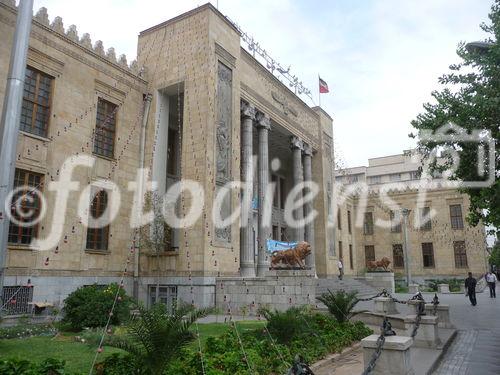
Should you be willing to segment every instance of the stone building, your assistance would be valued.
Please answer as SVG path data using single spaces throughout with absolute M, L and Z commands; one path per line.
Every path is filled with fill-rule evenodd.
M 76 25 L 65 29 L 60 16 L 50 22 L 44 7 L 33 18 L 16 167 L 16 184 L 34 186 L 43 191 L 47 202 L 34 201 L 35 210 L 47 209 L 45 217 L 37 225 L 27 228 L 10 224 L 4 299 L 29 281 L 33 287 L 22 291 L 17 302 L 21 307 L 31 300 L 59 303 L 78 286 L 122 281 L 128 292 L 147 302 L 154 301 L 156 284 L 160 284 L 159 297 L 172 306 L 177 299 L 202 305 L 214 305 L 217 280 L 226 277 L 262 278 L 269 270 L 269 255 L 265 249 L 266 239 L 311 242 L 314 252 L 307 260 L 308 266 L 322 278 L 337 273 L 333 229 L 328 226 L 333 181 L 332 118 L 319 107 L 311 108 L 241 46 L 240 31 L 209 3 L 139 33 L 137 61 L 128 65 L 124 55 L 117 58 L 113 48 L 105 49 L 99 40 L 92 45 L 89 34 L 78 35 Z M 142 166 L 149 169 L 157 191 L 161 196 L 180 180 L 191 180 L 201 184 L 205 197 L 201 215 L 188 229 L 165 229 L 169 240 L 163 252 L 154 256 L 141 248 L 137 233 L 129 227 L 134 197 L 128 186 Z M 212 213 L 216 194 L 229 182 L 240 179 L 255 188 L 242 194 L 235 189 L 223 200 L 220 215 L 226 218 L 242 199 L 249 198 L 253 203 L 247 227 L 240 230 L 240 222 L 221 228 L 214 226 Z M 320 190 L 313 203 L 294 213 L 297 221 L 313 210 L 319 212 L 314 222 L 295 229 L 288 228 L 284 219 L 284 207 L 287 194 L 299 181 L 317 182 Z M 94 161 L 91 167 L 77 167 L 71 177 L 80 183 L 80 190 L 71 192 L 64 215 L 54 217 L 55 208 L 62 204 L 48 186 L 59 179 L 64 160 L 90 154 Z M 0 2 L 0 96 L 3 100 L 16 14 L 15 2 L 4 0 Z M 121 192 L 121 207 L 111 225 L 100 228 L 87 228 L 77 210 L 83 187 L 92 191 L 88 203 L 93 218 L 102 215 L 113 195 L 109 188 L 113 182 Z M 53 222 L 62 224 L 61 239 L 48 251 L 41 251 L 30 243 L 33 238 L 45 238 L 53 228 Z M 184 215 L 197 198 L 183 193 L 173 211 Z M 272 200 L 272 223 L 266 225 L 261 207 L 265 197 Z M 271 181 L 277 188 L 273 196 L 266 190 Z
M 487 267 L 486 238 L 484 226 L 471 227 L 466 220 L 466 215 L 469 209 L 469 198 L 455 189 L 445 187 L 431 188 L 423 195 L 414 184 L 419 183 L 421 163 L 414 150 L 409 150 L 402 154 L 368 159 L 368 166 L 358 167 L 337 171 L 336 182 L 346 186 L 357 184 L 368 186 L 366 202 L 362 202 L 360 196 L 348 198 L 337 214 L 341 224 L 337 228 L 336 234 L 341 242 L 337 246 L 343 246 L 343 258 L 349 257 L 346 269 L 356 274 L 363 274 L 368 261 L 388 257 L 392 262 L 391 267 L 397 273 L 404 273 L 403 245 L 404 241 L 404 222 L 399 209 L 392 209 L 382 202 L 383 190 L 398 207 L 409 209 L 408 224 L 410 271 L 417 281 L 427 279 L 445 277 L 463 277 L 470 271 L 477 275 L 485 274 Z

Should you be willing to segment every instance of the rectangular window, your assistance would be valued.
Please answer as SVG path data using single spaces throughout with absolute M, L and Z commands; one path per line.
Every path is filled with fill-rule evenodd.
M 177 308 L 177 286 L 170 286 L 160 285 L 158 295 L 158 301 L 156 301 L 156 285 L 149 285 L 150 306 L 157 302 L 166 305 L 167 310 L 168 314 L 173 314 Z
M 435 267 L 434 256 L 433 243 L 422 243 L 422 247 L 423 267 L 426 268 L 433 268 Z
M 98 98 L 95 133 L 94 136 L 94 154 L 111 158 L 114 156 L 114 148 L 116 125 L 116 114 L 118 106 L 101 98 Z
M 175 129 L 169 128 L 168 131 L 168 135 L 167 158 L 167 175 L 175 177 L 179 176 L 178 175 L 180 151 L 180 146 L 179 131 Z
M 401 214 L 398 212 L 390 211 L 391 228 L 391 232 L 396 233 L 400 233 L 401 231 Z
M 285 179 L 281 177 L 278 178 L 279 182 L 280 200 L 280 204 L 279 208 L 281 209 L 285 209 L 286 197 Z
M 351 215 L 351 211 L 348 210 L 347 213 L 347 219 L 348 229 L 348 233 L 351 234 L 352 232 Z
M 341 212 L 340 207 L 337 212 L 337 227 L 340 231 L 342 229 Z
M 365 248 L 365 265 L 368 266 L 368 263 L 371 261 L 375 261 L 375 249 L 373 245 L 366 245 Z
M 109 225 L 102 227 L 98 227 L 99 220 L 107 220 L 102 217 L 108 205 L 108 193 L 104 190 L 99 190 L 94 196 L 90 206 L 89 225 L 87 229 L 86 249 L 91 250 L 104 251 L 108 250 Z
M 373 213 L 371 212 L 366 212 L 364 215 L 364 234 L 367 235 L 373 235 L 374 230 Z
M 454 241 L 453 243 L 454 251 L 455 267 L 458 268 L 467 268 L 468 266 L 467 256 L 466 252 L 465 241 Z
M 41 72 L 30 67 L 26 67 L 22 107 L 20 121 L 20 130 L 40 136 L 47 137 L 48 133 L 48 126 L 51 108 L 50 109 L 53 78 Z
M 273 225 L 272 228 L 272 236 L 273 240 L 279 241 L 280 240 L 279 233 L 279 227 L 275 225 Z
M 350 269 L 352 270 L 354 268 L 353 265 L 353 251 L 352 244 L 349 244 L 349 255 Z
M 458 205 L 450 205 L 450 215 L 451 225 L 452 229 L 463 229 L 464 226 L 463 221 L 461 205 L 457 204 Z
M 401 174 L 399 173 L 394 173 L 396 174 L 391 174 L 389 175 L 390 179 L 390 181 L 400 181 L 401 179 Z
M 339 241 L 338 244 L 339 250 L 338 248 L 339 259 L 343 259 L 343 254 L 342 241 Z
M 420 209 L 420 214 L 419 218 L 420 222 L 420 230 L 427 231 L 431 230 L 432 226 L 430 218 L 430 207 L 424 207 Z
M 394 268 L 404 268 L 404 257 L 402 244 L 393 244 L 393 262 Z
M 33 302 L 33 286 L 3 286 L 2 300 L 0 301 L 4 301 L 5 305 L 2 310 L 7 315 L 11 315 L 30 314 L 32 311 L 32 305 L 29 303 Z M 5 302 L 10 301 L 7 303 Z
M 380 175 L 378 176 L 370 176 L 369 179 L 369 184 L 380 184 L 381 182 L 381 177 Z
M 13 220 L 10 221 L 9 226 L 8 242 L 12 244 L 29 245 L 38 233 L 38 225 L 31 225 L 39 216 L 41 208 L 41 202 L 38 194 L 33 193 L 36 189 L 41 190 L 43 182 L 43 175 L 29 171 L 20 169 L 15 169 L 14 187 L 16 191 L 12 198 L 12 207 L 19 207 L 11 212 Z
M 279 187 L 277 183 L 278 177 L 275 175 L 271 175 L 271 181 L 274 185 L 273 205 L 273 207 L 278 208 L 279 194 Z
M 280 240 L 283 241 L 288 241 L 286 233 L 286 228 L 284 227 L 280 227 Z
M 421 172 L 419 171 L 411 171 L 410 174 L 410 179 L 412 180 L 416 180 L 420 179 L 421 175 Z

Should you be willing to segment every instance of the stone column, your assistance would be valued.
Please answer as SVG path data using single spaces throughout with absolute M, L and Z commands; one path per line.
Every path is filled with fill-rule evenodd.
M 243 277 L 256 277 L 253 245 L 253 230 L 252 232 L 253 222 L 252 202 L 253 194 L 253 168 L 252 163 L 253 149 L 253 123 L 255 119 L 255 107 L 242 101 L 241 106 L 241 177 L 242 181 L 245 185 L 241 202 L 242 206 L 241 226 L 240 235 L 240 275 Z
M 258 138 L 258 200 L 258 255 L 257 276 L 265 276 L 269 268 L 269 262 L 267 259 L 267 241 L 270 237 L 270 223 L 266 221 L 264 216 L 265 204 L 265 196 L 268 184 L 269 184 L 269 163 L 268 138 L 270 127 L 270 117 L 262 113 L 257 113 L 256 120 L 257 120 Z
M 315 268 L 315 257 L 314 234 L 314 221 L 305 224 L 305 241 L 311 245 L 312 252 L 306 259 L 306 264 L 314 270 Z M 312 182 L 312 157 L 313 151 L 311 146 L 304 143 L 304 155 L 303 159 L 304 169 L 304 182 Z M 304 217 L 307 217 L 313 210 L 313 202 L 312 201 L 305 203 L 304 210 Z M 310 190 L 306 189 L 306 193 Z
M 297 137 L 292 135 L 291 140 L 291 145 L 293 161 L 293 185 L 294 187 L 299 184 L 303 183 L 302 157 L 303 142 Z M 294 229 L 294 240 L 299 242 L 304 240 L 304 233 L 303 218 L 304 213 L 302 207 L 294 211 L 294 217 L 296 221 L 303 223 L 299 225 L 299 227 Z M 298 199 L 301 194 L 297 194 Z

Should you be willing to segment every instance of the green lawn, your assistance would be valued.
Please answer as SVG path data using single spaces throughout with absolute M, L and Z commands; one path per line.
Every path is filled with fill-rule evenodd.
M 70 373 L 74 372 L 78 373 L 87 374 L 90 368 L 95 352 L 96 348 L 82 343 L 75 342 L 72 334 L 70 335 L 60 335 L 54 338 L 44 337 L 36 337 L 25 339 L 8 339 L 0 340 L 0 359 L 14 358 L 27 359 L 31 361 L 38 362 L 50 357 L 66 361 L 66 370 Z M 220 335 L 232 328 L 229 324 L 225 323 L 198 324 L 201 340 L 205 341 L 207 337 Z M 237 327 L 241 331 L 264 327 L 264 321 L 245 321 L 237 323 Z M 110 354 L 120 352 L 120 350 L 108 347 L 105 347 L 103 353 L 99 355 L 99 360 Z

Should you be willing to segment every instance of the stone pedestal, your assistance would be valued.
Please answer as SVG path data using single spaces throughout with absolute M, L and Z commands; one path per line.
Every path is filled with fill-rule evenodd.
M 417 334 L 414 339 L 414 344 L 416 347 L 429 348 L 441 348 L 441 342 L 439 338 L 438 331 L 438 320 L 437 316 L 423 315 L 421 318 L 420 325 L 417 331 Z M 405 330 L 405 336 L 411 336 L 412 333 L 415 326 L 416 319 L 416 315 L 409 315 L 404 318 Z
M 390 293 L 395 293 L 395 288 L 394 273 L 390 272 L 366 272 L 365 277 L 365 282 L 378 291 L 385 289 Z
M 221 277 L 216 279 L 216 307 L 220 310 L 222 314 L 228 314 L 229 308 L 232 315 L 248 315 L 255 316 L 260 307 L 266 307 L 282 311 L 294 306 L 314 305 L 316 296 L 316 281 L 314 271 L 310 270 L 271 270 L 266 277 L 249 278 L 233 277 Z
M 389 314 L 387 315 L 394 314 L 398 314 L 395 303 L 392 299 L 393 298 L 385 297 L 376 297 L 378 298 L 374 298 L 374 312 L 376 313 Z
M 410 284 L 408 287 L 410 295 L 411 294 L 415 294 L 419 292 L 419 285 L 417 284 Z
M 438 284 L 438 293 L 450 293 L 449 285 L 447 284 Z
M 414 371 L 411 365 L 410 358 L 410 350 L 413 341 L 410 337 L 398 336 L 387 336 L 385 340 L 380 357 L 378 359 L 372 375 L 413 375 Z M 379 336 L 374 334 L 363 339 L 361 342 L 363 348 L 364 368 L 368 365 L 377 346 L 377 340 Z
M 455 328 L 453 324 L 452 324 L 450 320 L 449 309 L 449 305 L 439 304 L 436 309 L 436 315 L 438 319 L 438 327 L 441 328 L 451 329 Z M 434 305 L 432 304 L 426 304 L 425 307 L 425 313 L 428 315 L 433 315 L 434 311 Z

